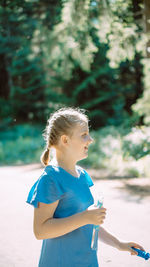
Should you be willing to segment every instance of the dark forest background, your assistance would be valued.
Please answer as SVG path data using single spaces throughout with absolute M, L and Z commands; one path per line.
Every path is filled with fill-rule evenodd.
M 150 2 L 146 0 L 103 0 L 99 1 L 85 0 L 57 0 L 53 1 L 43 0 L 0 0 L 0 7 L 0 128 L 0 159 L 2 164 L 7 164 L 37 162 L 44 145 L 41 139 L 41 133 L 51 112 L 65 106 L 72 106 L 86 109 L 95 138 L 101 144 L 92 148 L 89 159 L 85 164 L 90 164 L 94 167 L 106 167 L 108 163 L 104 159 L 110 160 L 117 150 L 112 150 L 110 156 L 101 148 L 110 146 L 110 142 L 114 148 L 115 142 L 119 142 L 119 155 L 122 155 L 123 159 L 131 157 L 136 160 L 149 156 L 150 144 L 149 130 L 150 118 L 150 25 Z M 131 168 L 136 174 L 137 169 L 132 166 Z M 100 159 L 96 161 L 98 154 Z M 111 135 L 112 141 L 108 140 Z

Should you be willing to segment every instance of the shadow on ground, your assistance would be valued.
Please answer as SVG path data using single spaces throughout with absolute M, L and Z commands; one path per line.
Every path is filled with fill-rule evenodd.
M 150 196 L 150 184 L 149 186 L 145 185 L 144 186 L 140 185 L 136 185 L 128 184 L 126 182 L 125 187 L 124 189 L 128 191 L 132 194 L 138 195 L 137 194 L 142 197 Z
M 101 169 L 92 169 L 91 168 L 87 169 L 88 172 L 94 180 L 116 180 L 120 179 L 118 180 L 126 179 L 126 180 L 135 178 L 137 178 L 130 175 L 126 176 L 125 175 L 123 176 L 111 173 L 110 172 L 108 168 L 108 170 L 104 169 L 105 170 Z
M 150 198 L 150 178 L 143 178 L 141 177 L 137 178 L 133 177 L 117 176 L 110 175 L 107 171 L 103 170 L 99 170 L 89 169 L 88 172 L 91 176 L 94 182 L 96 182 L 98 181 L 102 183 L 107 181 L 113 189 L 115 189 L 119 190 L 123 194 L 125 199 L 128 201 L 136 201 L 140 202 L 142 200 L 146 198 Z

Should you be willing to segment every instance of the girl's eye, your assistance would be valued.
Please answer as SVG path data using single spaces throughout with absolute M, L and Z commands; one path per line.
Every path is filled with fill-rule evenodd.
M 86 133 L 81 136 L 85 137 L 87 134 Z

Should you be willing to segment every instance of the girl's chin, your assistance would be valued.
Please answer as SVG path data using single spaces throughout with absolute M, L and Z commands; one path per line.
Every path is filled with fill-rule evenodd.
M 89 156 L 88 155 L 88 150 L 85 150 L 84 153 L 85 157 Z
M 88 153 L 85 153 L 81 160 L 87 158 L 88 157 Z
M 88 150 L 86 153 L 85 151 L 82 155 L 77 161 L 80 161 L 87 158 L 88 156 Z

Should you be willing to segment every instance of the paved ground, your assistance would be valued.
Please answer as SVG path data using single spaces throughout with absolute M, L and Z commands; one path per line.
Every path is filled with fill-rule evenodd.
M 41 241 L 37 241 L 34 237 L 32 230 L 33 208 L 25 202 L 29 189 L 34 182 L 40 175 L 42 170 L 41 170 L 39 165 L 25 165 L 27 166 L 11 167 L 0 167 L 0 205 L 1 209 L 0 230 L 0 267 L 37 267 L 38 259 L 41 246 Z M 104 196 L 104 205 L 107 209 L 107 218 L 105 222 L 104 227 L 119 238 L 125 240 L 139 242 L 150 253 L 150 178 L 130 179 L 126 180 L 122 179 L 97 179 L 101 174 L 90 169 L 90 172 L 97 188 L 103 192 Z M 120 252 L 113 248 L 102 243 L 99 243 L 98 255 L 100 267 L 139 267 L 150 266 L 150 260 L 146 261 L 136 256 L 132 256 L 127 252 Z

